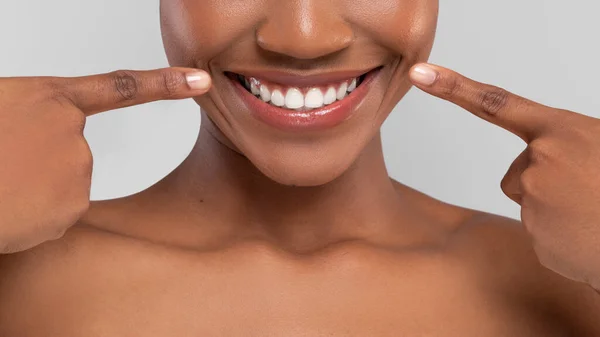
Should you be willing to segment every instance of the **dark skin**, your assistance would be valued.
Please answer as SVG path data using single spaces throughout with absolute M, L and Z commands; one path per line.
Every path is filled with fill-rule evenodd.
M 176 170 L 149 189 L 126 198 L 93 202 L 83 213 L 84 205 L 63 211 L 63 218 L 79 218 L 63 237 L 0 259 L 0 335 L 24 337 L 51 336 L 400 336 L 600 336 L 600 296 L 576 275 L 568 278 L 541 265 L 533 228 L 539 227 L 541 217 L 528 217 L 527 230 L 517 221 L 443 203 L 389 178 L 384 165 L 379 128 L 389 113 L 410 88 L 409 69 L 428 58 L 433 42 L 438 6 L 437 0 L 379 1 L 304 1 L 163 0 L 161 5 L 164 41 L 171 65 L 179 67 L 178 74 L 197 68 L 208 70 L 214 85 L 206 96 L 188 90 L 177 75 L 169 91 L 174 98 L 194 97 L 202 108 L 203 122 L 199 139 L 189 157 Z M 353 118 L 333 128 L 317 132 L 289 134 L 268 127 L 248 117 L 229 87 L 222 72 L 255 68 L 286 70 L 300 76 L 323 72 L 369 67 L 380 64 L 386 67 Z M 481 116 L 527 138 L 538 125 L 532 120 L 511 124 L 517 114 L 506 104 L 489 118 L 489 109 L 479 109 L 474 98 L 483 86 L 463 79 L 461 90 L 445 90 L 455 74 L 439 69 L 436 83 L 418 87 L 459 104 Z M 74 81 L 68 90 L 72 98 L 86 99 L 69 103 L 88 115 L 111 109 L 111 96 L 83 95 L 87 83 L 113 83 L 104 77 Z M 502 187 L 515 201 L 542 200 L 515 182 L 530 161 L 518 160 Z M 163 98 L 158 93 L 160 75 L 145 79 L 155 81 L 113 108 Z M 528 208 L 544 215 L 540 202 L 528 202 Z M 21 248 L 43 239 L 20 240 Z

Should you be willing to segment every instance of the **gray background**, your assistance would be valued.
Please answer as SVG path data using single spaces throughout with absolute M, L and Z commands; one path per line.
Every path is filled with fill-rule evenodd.
M 596 81 L 600 72 L 600 49 L 595 32 L 600 31 L 600 22 L 595 18 L 600 7 L 595 1 L 521 0 L 488 1 L 476 0 L 440 0 L 440 18 L 437 38 L 430 61 L 454 69 L 477 80 L 494 84 L 545 104 L 600 117 L 600 109 L 594 96 L 600 87 Z M 76 76 L 122 69 L 149 69 L 167 66 L 161 42 L 158 15 L 158 0 L 1 0 L 0 5 L 0 76 L 32 76 L 39 75 Z M 502 194 L 499 184 L 513 159 L 526 147 L 516 136 L 476 118 L 457 107 L 413 89 L 400 104 L 384 126 L 384 145 L 390 174 L 402 182 L 444 201 L 467 207 L 518 218 L 520 208 Z M 177 167 L 190 152 L 199 130 L 199 110 L 193 101 L 159 102 L 89 117 L 85 132 L 95 158 L 92 191 L 92 200 L 110 199 L 133 194 L 149 187 Z

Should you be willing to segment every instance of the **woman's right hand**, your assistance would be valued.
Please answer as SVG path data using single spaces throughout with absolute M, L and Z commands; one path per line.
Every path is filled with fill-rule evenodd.
M 98 113 L 159 100 L 184 99 L 204 94 L 210 86 L 210 78 L 206 72 L 187 68 L 168 68 L 150 71 L 117 71 L 112 73 L 75 78 L 41 77 L 0 78 L 0 253 L 12 253 L 28 249 L 47 241 L 62 237 L 66 230 L 76 223 L 89 207 L 93 156 L 83 134 L 86 117 Z

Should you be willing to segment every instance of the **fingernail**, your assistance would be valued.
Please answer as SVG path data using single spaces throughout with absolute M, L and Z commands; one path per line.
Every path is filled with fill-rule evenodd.
M 428 86 L 433 84 L 437 80 L 438 74 L 435 70 L 428 66 L 424 65 L 418 65 L 411 70 L 410 76 L 413 81 L 419 84 Z
M 205 72 L 193 72 L 195 73 L 190 73 L 186 75 L 186 79 L 189 86 L 192 90 L 205 90 L 209 88 L 211 84 L 211 80 L 209 75 Z

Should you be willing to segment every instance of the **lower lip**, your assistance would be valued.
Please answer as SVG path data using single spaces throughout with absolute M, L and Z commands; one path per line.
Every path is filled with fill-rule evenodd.
M 363 81 L 354 91 L 347 95 L 344 99 L 323 107 L 306 111 L 297 111 L 281 108 L 265 102 L 253 95 L 245 89 L 237 79 L 230 78 L 243 101 L 252 115 L 259 120 L 275 128 L 290 132 L 307 131 L 316 131 L 331 128 L 340 124 L 351 116 L 356 109 L 368 94 L 371 84 L 380 72 L 381 67 L 368 73 Z

